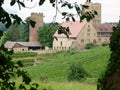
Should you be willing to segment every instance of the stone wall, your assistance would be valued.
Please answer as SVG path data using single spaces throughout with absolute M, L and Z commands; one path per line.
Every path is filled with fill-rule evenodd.
M 32 27 L 30 24 L 29 29 L 29 40 L 30 42 L 34 42 L 38 41 L 38 32 L 37 31 L 43 27 L 43 13 L 31 13 L 30 19 L 36 22 L 35 27 Z

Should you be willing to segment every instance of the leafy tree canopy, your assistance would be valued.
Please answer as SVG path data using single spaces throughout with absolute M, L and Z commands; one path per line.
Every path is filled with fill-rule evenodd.
M 113 31 L 112 35 L 110 39 L 110 45 L 111 55 L 106 69 L 105 74 L 102 75 L 104 76 L 100 76 L 102 77 L 98 79 L 98 90 L 120 90 L 120 84 L 119 80 L 120 82 L 120 76 L 119 78 L 120 74 L 120 55 L 119 57 L 120 53 L 120 21 L 118 25 L 116 26 L 118 27 L 113 27 Z
M 16 88 L 16 84 L 15 81 L 12 81 L 11 78 L 15 76 L 22 77 L 22 83 L 21 83 L 18 85 L 17 86 L 19 86 L 18 88 L 22 90 L 37 90 L 38 84 L 33 83 L 32 85 L 31 80 L 27 73 L 27 72 L 21 70 L 14 65 L 11 60 L 10 54 L 13 54 L 7 50 L 8 49 L 5 49 L 3 45 L 1 45 L 0 50 L 0 73 L 1 71 L 0 76 L 0 89 L 3 90 L 14 90 L 18 89 Z M 87 13 L 82 13 L 81 6 L 76 3 L 72 4 L 68 2 L 70 1 L 64 0 L 49 0 L 53 7 L 55 7 L 56 11 L 56 16 L 58 11 L 59 11 L 58 4 L 62 6 L 60 7 L 69 7 L 67 8 L 71 9 L 75 8 L 76 11 L 81 20 L 85 18 L 89 21 L 93 18 L 94 18 L 94 14 L 96 14 L 96 12 L 95 11 L 91 11 Z M 12 24 L 16 25 L 17 24 L 15 23 L 20 24 L 24 23 L 21 18 L 17 15 L 12 13 L 8 13 L 2 6 L 3 5 L 5 0 L 0 0 L 0 23 L 1 21 L 4 25 L 5 23 L 6 28 L 9 28 Z M 13 6 L 16 4 L 18 4 L 20 10 L 22 8 L 20 7 L 26 8 L 26 6 L 24 2 L 24 0 L 10 0 L 10 5 Z M 64 16 L 64 20 L 65 18 L 68 22 L 71 18 L 74 22 L 75 21 L 74 14 L 66 12 L 62 12 L 60 13 Z M 35 26 L 35 22 L 29 19 L 29 23 L 34 27 Z M 46 0 L 39 0 L 39 5 L 41 6 L 45 1 Z M 0 39 L 3 34 L 2 30 L 1 32 L 0 30 Z M 18 67 L 23 65 L 19 62 L 18 63 Z M 82 8 L 89 8 L 84 5 L 83 4 Z M 34 0 L 28 0 L 28 2 L 32 2 Z M 26 87 L 25 85 L 30 85 Z
M 52 47 L 53 37 L 53 35 L 57 29 L 58 28 L 54 26 L 56 25 L 52 26 L 54 25 L 44 25 L 44 27 L 38 31 L 39 36 L 39 40 L 42 45 L 45 46 Z

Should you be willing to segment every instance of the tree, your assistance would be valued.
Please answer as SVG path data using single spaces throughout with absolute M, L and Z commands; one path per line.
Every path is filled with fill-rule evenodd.
M 10 81 L 12 80 L 10 79 L 16 75 L 19 77 L 20 76 L 22 76 L 22 83 L 18 85 L 19 87 L 19 89 L 30 90 L 36 90 L 36 89 L 38 86 L 38 84 L 32 84 L 31 86 L 31 80 L 27 73 L 24 71 L 22 71 L 15 66 L 12 62 L 11 59 L 10 54 L 12 54 L 12 53 L 8 51 L 8 50 L 4 48 L 4 45 L 1 45 L 0 50 L 0 73 L 1 71 L 0 76 L 0 89 L 3 90 L 16 90 L 16 84 L 14 81 Z M 81 6 L 77 5 L 77 3 L 72 4 L 67 1 L 63 0 L 49 0 L 53 7 L 55 7 L 56 11 L 56 13 L 55 18 L 56 16 L 59 11 L 58 4 L 62 6 L 60 7 L 68 7 L 70 9 L 76 8 L 75 9 L 77 13 L 80 18 L 80 20 L 84 20 L 82 19 L 86 18 L 88 22 L 89 21 L 93 18 L 96 13 L 95 11 L 85 12 L 87 13 L 82 13 Z M 4 4 L 4 0 L 0 0 L 0 23 L 1 21 L 4 25 L 5 23 L 6 28 L 9 28 L 12 24 L 15 25 L 24 23 L 21 18 L 17 15 L 15 14 L 9 13 L 1 6 Z M 22 8 L 20 7 L 26 8 L 26 5 L 24 4 L 24 0 L 11 0 L 10 3 L 11 6 L 15 6 L 13 5 L 18 4 L 20 10 Z M 59 12 L 64 16 L 62 17 L 68 21 L 71 19 L 74 21 L 75 21 L 74 14 L 66 12 Z M 29 22 L 33 28 L 35 26 L 35 22 L 31 20 L 29 20 Z M 62 30 L 66 30 L 67 33 L 70 30 L 65 29 L 61 29 L 61 30 L 59 29 L 60 30 L 59 33 L 65 33 L 65 31 L 62 31 Z M 39 3 L 40 6 L 46 1 L 44 0 L 40 0 Z M 0 30 L 0 39 L 3 34 L 2 30 L 1 32 Z M 82 5 L 82 8 L 89 8 L 85 5 Z M 18 66 L 22 66 L 23 65 L 19 62 L 18 61 Z M 25 87 L 25 85 L 29 85 L 30 88 L 29 89 Z M 34 0 L 27 0 L 32 2 Z M 14 72 L 14 71 L 17 71 L 15 75 Z
M 4 24 L 0 22 L 0 31 L 5 31 L 6 29 L 5 25 Z
M 54 24 L 54 26 L 48 25 L 44 25 L 44 27 L 38 31 L 39 36 L 39 40 L 42 45 L 42 46 L 46 47 L 44 46 L 51 47 L 52 47 L 53 37 L 53 35 L 57 29 L 57 26 L 56 28 Z
M 11 25 L 11 27 L 5 31 L 4 32 L 4 33 L 0 41 L 0 43 L 4 44 L 6 41 L 29 41 L 29 33 L 28 26 L 29 28 L 28 24 L 22 24 L 17 26 Z
M 88 75 L 87 71 L 86 71 L 81 63 L 77 62 L 78 63 L 73 63 L 71 64 L 67 74 L 67 79 L 70 81 L 80 81 L 88 76 Z
M 114 33 L 113 31 L 111 38 L 110 39 L 110 45 L 111 55 L 108 63 L 107 68 L 105 72 L 102 77 L 98 79 L 98 83 L 97 87 L 98 85 L 98 90 L 120 90 L 120 55 L 119 57 L 120 53 L 120 21 L 119 23 L 116 28 L 115 26 L 113 29 Z

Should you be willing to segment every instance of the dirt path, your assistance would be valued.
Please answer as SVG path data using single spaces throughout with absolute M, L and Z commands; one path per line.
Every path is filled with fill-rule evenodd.
M 24 57 L 22 58 L 13 58 L 13 60 L 19 60 L 30 59 L 35 59 L 35 57 Z

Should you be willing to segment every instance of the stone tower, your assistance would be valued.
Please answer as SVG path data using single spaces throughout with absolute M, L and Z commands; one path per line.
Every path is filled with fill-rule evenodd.
M 87 9 L 83 9 L 83 13 L 85 11 L 93 11 L 91 10 L 97 11 L 98 15 L 96 15 L 94 19 L 91 21 L 94 23 L 101 23 L 101 4 L 99 3 L 92 3 L 91 0 L 86 0 L 88 1 L 84 4 L 89 6 L 89 8 Z
M 31 13 L 30 19 L 36 22 L 34 29 L 30 24 L 29 29 L 29 41 L 32 42 L 37 42 L 38 40 L 38 32 L 37 31 L 41 28 L 43 27 L 43 13 Z

